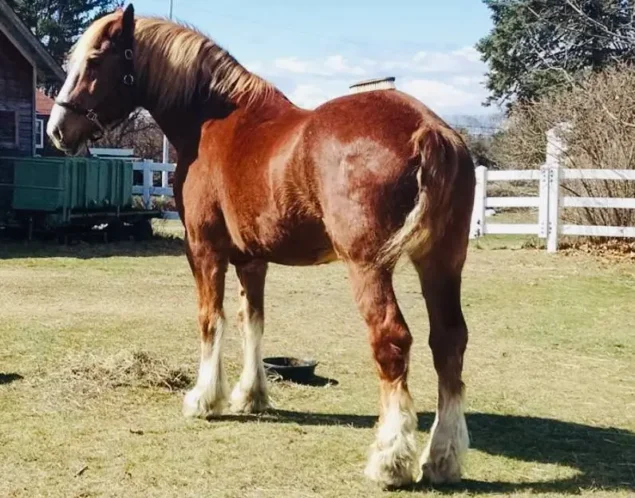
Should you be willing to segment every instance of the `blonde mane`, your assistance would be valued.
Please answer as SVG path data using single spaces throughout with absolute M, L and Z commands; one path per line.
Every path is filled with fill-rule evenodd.
M 275 91 L 275 87 L 265 80 L 247 70 L 230 54 L 212 40 L 194 28 L 176 23 L 162 18 L 148 17 L 135 17 L 135 68 L 138 78 L 142 80 L 149 96 L 161 110 L 189 104 L 197 93 L 214 94 L 248 105 L 265 98 Z M 95 50 L 111 22 L 117 19 L 119 14 L 108 14 L 93 23 L 80 38 L 71 53 L 70 59 L 71 63 L 86 58 Z

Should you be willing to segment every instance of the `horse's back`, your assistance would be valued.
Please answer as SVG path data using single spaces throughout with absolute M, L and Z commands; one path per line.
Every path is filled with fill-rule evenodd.
M 407 134 L 412 133 L 424 123 L 435 126 L 448 126 L 442 119 L 423 103 L 409 94 L 396 90 L 374 90 L 341 96 L 326 102 L 314 110 L 311 120 L 319 125 L 325 125 L 328 129 L 335 130 L 344 139 L 362 134 L 376 140 L 383 141 L 391 140 L 398 141 L 403 140 Z

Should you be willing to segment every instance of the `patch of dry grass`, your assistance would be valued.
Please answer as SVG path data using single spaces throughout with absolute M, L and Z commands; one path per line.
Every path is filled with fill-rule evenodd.
M 123 387 L 140 388 L 159 388 L 171 391 L 182 391 L 192 383 L 190 376 L 183 369 L 170 366 L 165 359 L 160 359 L 143 351 L 123 351 L 113 356 L 99 357 L 93 354 L 84 355 L 69 359 L 69 366 L 60 373 L 59 380 L 65 383 L 89 384 L 100 390 Z

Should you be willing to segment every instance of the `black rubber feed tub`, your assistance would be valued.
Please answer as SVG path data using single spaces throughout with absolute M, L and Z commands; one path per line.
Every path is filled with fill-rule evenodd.
M 266 371 L 275 376 L 279 376 L 283 379 L 299 383 L 309 383 L 315 378 L 315 369 L 318 363 L 317 361 L 309 359 L 301 359 L 290 357 L 270 357 L 263 359 L 264 366 Z

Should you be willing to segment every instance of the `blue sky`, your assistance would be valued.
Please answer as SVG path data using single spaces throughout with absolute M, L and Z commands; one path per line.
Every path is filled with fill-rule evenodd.
M 242 64 L 275 84 L 298 105 L 313 108 L 328 99 L 347 93 L 349 84 L 369 78 L 395 75 L 398 88 L 410 93 L 444 116 L 490 114 L 497 110 L 480 106 L 487 94 L 482 84 L 486 68 L 472 46 L 492 28 L 489 13 L 481 0 L 338 0 L 321 0 L 315 2 L 280 0 L 174 0 L 174 19 L 194 25 L 232 53 Z M 135 0 L 134 5 L 137 14 L 168 15 L 170 0 Z

